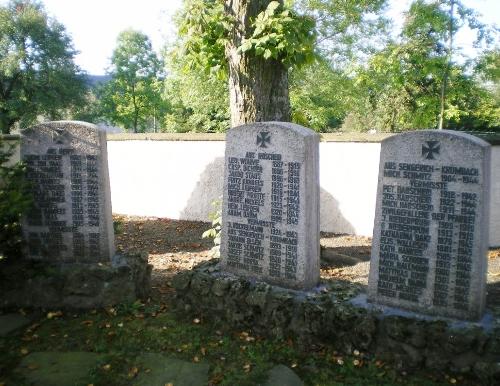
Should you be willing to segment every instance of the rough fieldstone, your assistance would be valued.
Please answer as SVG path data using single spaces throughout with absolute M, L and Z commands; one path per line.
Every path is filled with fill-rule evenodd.
M 0 337 L 5 337 L 16 332 L 26 326 L 30 323 L 30 319 L 29 319 L 22 315 L 18 314 L 6 314 L 4 315 L 0 315 Z
M 34 386 L 57 386 L 80 385 L 87 385 L 92 372 L 103 358 L 103 355 L 89 352 L 37 352 L 30 354 L 23 358 L 17 370 L 26 380 L 29 385 Z
M 191 280 L 192 276 L 192 272 L 190 271 L 187 271 L 176 274 L 173 278 L 172 281 L 172 287 L 176 289 L 177 290 L 184 290 L 189 287 Z
M 304 384 L 302 380 L 289 368 L 283 365 L 277 365 L 270 370 L 268 379 L 263 386 L 303 386 Z
M 176 386 L 206 386 L 208 383 L 208 375 L 209 365 L 201 363 L 193 363 L 172 358 L 169 358 L 161 354 L 151 353 L 144 353 L 137 357 L 136 361 L 140 364 L 142 369 L 149 369 L 149 372 L 143 371 L 139 372 L 134 382 L 134 386 L 163 386 L 171 383 Z

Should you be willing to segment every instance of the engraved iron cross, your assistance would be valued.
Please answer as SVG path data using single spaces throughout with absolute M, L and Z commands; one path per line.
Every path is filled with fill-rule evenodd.
M 67 135 L 67 133 L 64 129 L 60 128 L 55 128 L 53 129 L 52 130 L 52 139 L 54 143 L 59 144 L 64 144 L 64 140 Z
M 257 139 L 256 144 L 261 147 L 266 148 L 267 148 L 267 145 L 265 144 L 270 144 L 270 140 L 271 138 L 269 132 L 261 132 L 257 135 Z
M 438 141 L 426 141 L 427 145 L 422 145 L 422 156 L 423 156 L 427 159 L 435 159 L 435 155 L 439 155 L 440 151 L 440 145 Z

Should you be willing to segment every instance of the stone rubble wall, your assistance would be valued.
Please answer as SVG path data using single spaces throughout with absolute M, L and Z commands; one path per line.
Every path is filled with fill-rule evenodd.
M 221 326 L 251 330 L 255 334 L 279 338 L 293 337 L 305 345 L 315 342 L 327 342 L 345 353 L 352 353 L 357 350 L 369 356 L 374 355 L 379 359 L 391 363 L 401 370 L 414 370 L 425 368 L 435 370 L 474 375 L 485 381 L 500 380 L 500 325 L 495 324 L 488 332 L 474 324 L 462 329 L 454 329 L 444 321 L 428 321 L 398 316 L 388 316 L 381 318 L 378 314 L 351 305 L 347 300 L 361 290 L 352 285 L 339 283 L 328 284 L 314 292 L 299 292 L 220 273 L 216 265 L 217 258 L 195 268 L 191 271 L 183 271 L 173 278 L 172 284 L 176 291 L 176 304 L 180 313 L 203 318 Z
M 148 296 L 151 288 L 150 280 L 152 267 L 147 260 L 147 254 L 128 256 L 115 264 L 98 263 L 94 264 L 79 264 L 73 263 L 61 265 L 52 265 L 42 262 L 22 260 L 16 261 L 3 261 L 0 271 L 0 290 L 2 294 L 0 302 L 0 308 L 16 308 L 20 307 L 54 309 L 90 309 L 115 305 L 121 303 L 130 303 Z

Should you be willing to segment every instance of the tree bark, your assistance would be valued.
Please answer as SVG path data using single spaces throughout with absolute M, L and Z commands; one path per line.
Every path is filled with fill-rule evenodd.
M 445 67 L 443 74 L 440 96 L 440 112 L 438 122 L 438 129 L 440 130 L 444 128 L 444 117 L 446 98 L 447 86 L 449 75 L 449 71 L 451 66 L 451 62 L 453 50 L 453 39 L 454 35 L 453 26 L 453 14 L 454 10 L 455 0 L 451 0 L 449 15 L 449 43 Z
M 229 42 L 226 47 L 226 54 L 229 66 L 229 84 L 231 123 L 232 127 L 247 123 L 262 121 L 290 121 L 290 106 L 288 84 L 288 70 L 280 61 L 272 59 L 265 60 L 261 55 L 257 57 L 251 52 L 237 53 L 237 49 L 241 44 L 244 37 L 249 37 L 251 33 L 251 23 L 260 12 L 264 11 L 270 2 L 266 0 L 226 0 L 226 10 L 234 19 L 235 24 Z

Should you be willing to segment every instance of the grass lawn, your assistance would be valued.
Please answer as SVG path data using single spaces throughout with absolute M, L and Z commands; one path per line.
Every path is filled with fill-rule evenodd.
M 47 351 L 70 352 L 84 351 L 103 354 L 102 361 L 89 373 L 87 385 L 134 385 L 134 380 L 142 372 L 149 372 L 148 368 L 137 361 L 137 356 L 146 352 L 161 353 L 166 356 L 193 362 L 206 363 L 210 365 L 209 373 L 210 385 L 257 385 L 266 380 L 267 373 L 274 365 L 283 364 L 294 370 L 307 385 L 418 385 L 475 384 L 460 377 L 454 377 L 443 374 L 407 374 L 398 372 L 387 365 L 356 351 L 350 356 L 339 354 L 331 345 L 302 347 L 292 340 L 271 340 L 252 335 L 252 331 L 222 331 L 200 319 L 188 320 L 175 314 L 166 304 L 156 301 L 145 304 L 138 302 L 104 310 L 95 310 L 85 313 L 65 313 L 54 311 L 42 314 L 28 316 L 35 317 L 35 322 L 19 334 L 0 339 L 0 385 L 19 386 L 24 384 L 23 378 L 15 369 L 23 358 L 33 352 Z

